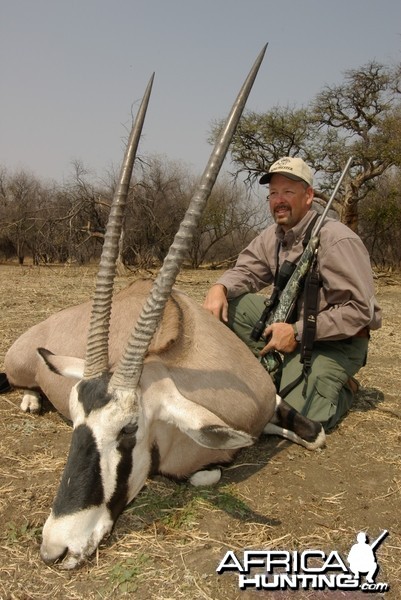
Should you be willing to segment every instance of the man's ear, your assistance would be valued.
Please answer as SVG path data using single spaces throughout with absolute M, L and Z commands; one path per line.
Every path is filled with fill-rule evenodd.
M 307 199 L 306 203 L 308 207 L 311 207 L 313 203 L 314 197 L 314 191 L 313 187 L 309 186 L 306 190 L 307 195 Z
M 79 379 L 83 379 L 85 361 L 83 359 L 72 357 L 57 355 L 44 348 L 38 348 L 37 351 L 38 354 L 49 369 L 53 372 L 59 375 L 70 378 Z

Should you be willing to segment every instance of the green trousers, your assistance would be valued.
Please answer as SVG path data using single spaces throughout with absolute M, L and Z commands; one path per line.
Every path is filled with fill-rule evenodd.
M 303 373 L 303 365 L 300 361 L 300 350 L 284 355 L 280 376 L 275 381 L 278 392 L 284 390 L 286 386 L 294 382 L 303 374 L 301 381 L 285 397 L 286 401 L 301 413 L 311 419 L 321 422 L 326 430 L 333 428 L 352 406 L 353 400 L 353 394 L 347 383 L 348 379 L 356 374 L 366 361 L 368 343 L 368 339 L 356 337 L 344 340 L 315 342 L 312 355 L 311 368 L 307 373 Z M 264 308 L 264 296 L 248 293 L 229 301 L 229 326 L 245 343 L 259 359 L 259 352 L 266 344 L 262 341 L 254 342 L 250 336 L 255 323 L 259 320 Z

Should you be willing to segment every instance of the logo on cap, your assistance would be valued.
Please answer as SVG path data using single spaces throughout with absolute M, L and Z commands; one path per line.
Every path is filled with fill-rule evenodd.
M 269 183 L 273 174 L 281 174 L 289 178 L 296 180 L 301 180 L 307 183 L 308 185 L 313 186 L 313 173 L 309 166 L 299 157 L 282 157 L 270 166 L 269 172 L 262 176 L 258 183 L 262 184 Z

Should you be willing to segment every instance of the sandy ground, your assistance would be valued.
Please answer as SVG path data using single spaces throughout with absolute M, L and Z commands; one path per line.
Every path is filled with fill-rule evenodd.
M 77 571 L 67 572 L 41 562 L 39 555 L 41 528 L 49 512 L 67 454 L 71 429 L 50 407 L 39 417 L 19 411 L 20 393 L 14 392 L 1 396 L 0 479 L 0 599 L 97 599 L 135 597 L 146 599 L 199 599 L 290 598 L 367 598 L 361 591 L 315 592 L 308 590 L 286 592 L 239 590 L 237 573 L 216 574 L 216 569 L 228 549 L 242 557 L 244 549 L 302 551 L 308 549 L 322 549 L 327 555 L 334 550 L 345 558 L 359 531 L 365 531 L 372 541 L 386 528 L 390 534 L 375 552 L 380 568 L 376 581 L 389 583 L 390 591 L 383 594 L 369 593 L 371 598 L 401 599 L 401 474 L 400 385 L 401 277 L 383 276 L 377 279 L 377 294 L 384 313 L 384 327 L 372 336 L 368 364 L 358 375 L 361 386 L 353 409 L 336 430 L 328 436 L 327 447 L 315 453 L 276 438 L 264 438 L 251 448 L 241 451 L 234 463 L 224 471 L 222 480 L 215 488 L 194 488 L 159 478 L 150 482 L 120 518 L 112 534 L 91 560 Z M 3 264 L 0 268 L 0 363 L 12 342 L 29 327 L 59 309 L 89 299 L 93 288 L 94 274 L 93 268 L 57 267 L 20 267 Z M 208 287 L 218 276 L 217 271 L 182 272 L 176 285 L 201 302 Z M 118 287 L 125 286 L 129 278 L 119 278 Z

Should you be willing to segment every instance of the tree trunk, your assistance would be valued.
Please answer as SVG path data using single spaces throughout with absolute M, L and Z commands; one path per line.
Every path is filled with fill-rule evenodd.
M 346 190 L 342 207 L 341 216 L 341 221 L 357 234 L 358 232 L 358 223 L 359 217 L 358 204 L 358 200 L 356 196 L 351 189 Z

